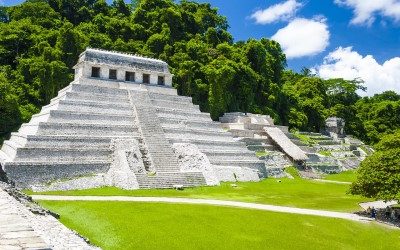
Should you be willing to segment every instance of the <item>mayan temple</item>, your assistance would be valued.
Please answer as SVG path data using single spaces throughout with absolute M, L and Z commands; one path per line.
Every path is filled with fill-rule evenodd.
M 75 79 L 44 107 L 39 114 L 34 115 L 29 123 L 22 125 L 17 133 L 12 133 L 10 140 L 5 141 L 0 153 L 2 167 L 8 178 L 20 187 L 27 188 L 66 183 L 74 188 L 86 188 L 109 185 L 128 189 L 147 188 L 170 188 L 179 185 L 186 187 L 204 185 L 217 185 L 221 181 L 256 181 L 265 176 L 265 164 L 257 158 L 253 152 L 247 149 L 245 143 L 236 141 L 230 133 L 222 129 L 219 123 L 212 121 L 209 114 L 200 112 L 199 107 L 193 104 L 190 97 L 178 96 L 176 91 L 172 86 L 173 75 L 169 72 L 168 65 L 163 61 L 132 55 L 95 49 L 88 49 L 81 54 L 75 69 Z

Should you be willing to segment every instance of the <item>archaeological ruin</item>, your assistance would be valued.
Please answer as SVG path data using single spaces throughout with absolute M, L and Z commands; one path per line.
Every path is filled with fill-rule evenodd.
M 104 186 L 115 186 L 126 189 L 187 187 L 203 185 L 218 185 L 220 181 L 257 181 L 266 176 L 265 162 L 257 158 L 254 153 L 246 148 L 245 142 L 235 140 L 232 135 L 221 127 L 220 123 L 212 121 L 209 114 L 200 112 L 199 107 L 193 104 L 190 97 L 178 96 L 176 91 L 172 86 L 172 76 L 165 62 L 133 55 L 96 49 L 87 49 L 80 56 L 75 68 L 75 80 L 60 91 L 56 97 L 27 123 L 22 125 L 17 133 L 12 133 L 10 140 L 5 141 L 0 152 L 0 161 L 7 178 L 15 183 L 17 187 L 39 190 L 58 190 L 90 188 Z

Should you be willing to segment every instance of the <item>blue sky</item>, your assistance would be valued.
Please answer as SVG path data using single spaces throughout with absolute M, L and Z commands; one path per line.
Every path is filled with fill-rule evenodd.
M 230 30 L 236 41 L 252 38 L 272 38 L 279 41 L 288 56 L 288 67 L 296 71 L 304 67 L 312 68 L 316 73 L 325 78 L 338 77 L 349 79 L 360 78 L 364 80 L 368 90 L 368 95 L 390 89 L 400 93 L 400 0 L 197 0 L 201 2 L 209 2 L 213 6 L 217 7 L 222 15 L 227 16 L 230 26 Z M 0 0 L 4 5 L 12 5 L 23 1 L 15 0 Z

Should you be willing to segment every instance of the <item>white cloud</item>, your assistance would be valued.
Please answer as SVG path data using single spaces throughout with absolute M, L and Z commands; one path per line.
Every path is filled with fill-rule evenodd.
M 251 18 L 255 20 L 257 24 L 267 24 L 272 23 L 276 21 L 282 20 L 286 20 L 292 17 L 293 17 L 296 12 L 296 11 L 303 5 L 295 0 L 288 0 L 288 1 L 281 3 L 273 5 L 267 8 L 262 10 L 258 10 L 251 15 Z
M 351 19 L 351 24 L 361 25 L 364 24 L 371 25 L 375 21 L 376 15 L 380 15 L 386 17 L 392 18 L 396 21 L 400 21 L 400 0 L 335 0 L 336 4 L 353 8 L 354 16 L 352 20 Z
M 371 95 L 382 92 L 386 90 L 393 90 L 400 93 L 400 57 L 395 57 L 380 64 L 376 61 L 372 55 L 368 55 L 364 57 L 350 47 L 343 48 L 339 47 L 324 58 L 323 64 L 314 68 L 316 73 L 323 78 L 342 78 L 350 80 L 357 78 L 364 80 L 364 84 L 367 88 L 367 95 Z
M 325 18 L 318 17 L 318 18 L 311 19 L 297 18 L 292 21 L 285 27 L 277 31 L 277 33 L 272 36 L 272 39 L 280 43 L 281 46 L 288 59 L 315 55 L 325 50 L 329 43 L 330 33 L 327 26 Z

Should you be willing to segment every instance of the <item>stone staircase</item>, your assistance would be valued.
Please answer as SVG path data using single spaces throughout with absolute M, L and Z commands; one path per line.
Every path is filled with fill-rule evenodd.
M 222 129 L 220 123 L 212 121 L 209 114 L 200 112 L 199 107 L 193 104 L 190 97 L 176 96 L 159 93 L 149 93 L 149 96 L 158 116 L 166 137 L 172 143 L 188 143 L 195 144 L 209 159 L 211 164 L 220 167 L 247 167 L 258 171 L 261 176 L 266 176 L 265 164 L 257 158 L 253 152 L 247 150 L 244 143 L 234 140 L 232 134 Z
M 140 188 L 171 188 L 175 185 L 181 185 L 185 187 L 204 185 L 205 181 L 201 172 L 194 172 L 186 173 L 180 172 L 179 165 L 170 143 L 166 138 L 155 109 L 152 105 L 147 91 L 129 91 L 130 101 L 134 107 L 140 132 L 142 137 L 143 145 L 146 145 L 142 152 L 146 159 L 145 166 L 147 173 L 135 173 Z

